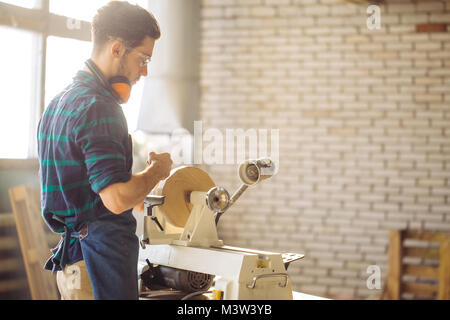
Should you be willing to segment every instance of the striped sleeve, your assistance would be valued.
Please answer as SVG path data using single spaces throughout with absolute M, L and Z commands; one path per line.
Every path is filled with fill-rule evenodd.
M 102 190 L 108 186 L 115 183 L 128 181 L 131 177 L 131 173 L 127 168 L 127 156 L 126 140 L 128 137 L 128 132 L 124 116 L 115 106 L 101 102 L 96 102 L 89 107 L 78 120 L 72 131 L 76 143 L 80 148 L 83 155 L 85 165 L 91 188 L 97 194 Z

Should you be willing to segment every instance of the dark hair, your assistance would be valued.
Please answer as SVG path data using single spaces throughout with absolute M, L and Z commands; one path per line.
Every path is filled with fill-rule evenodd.
M 161 34 L 158 23 L 152 13 L 137 5 L 133 5 L 124 1 L 111 1 L 106 5 L 98 9 L 97 13 L 93 19 L 92 24 L 92 38 L 94 46 L 94 50 L 98 50 L 103 47 L 106 42 L 112 38 L 119 38 L 129 47 L 134 48 L 140 45 L 146 36 L 148 36 L 154 39 L 159 39 Z

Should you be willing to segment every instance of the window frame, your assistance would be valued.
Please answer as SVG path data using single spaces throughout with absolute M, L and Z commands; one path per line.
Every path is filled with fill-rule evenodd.
M 0 26 L 5 26 L 17 29 L 36 32 L 40 38 L 32 53 L 38 56 L 36 65 L 33 70 L 36 75 L 34 80 L 36 92 L 35 99 L 35 108 L 32 109 L 32 117 L 37 121 L 45 110 L 45 93 L 46 71 L 47 43 L 47 37 L 53 36 L 80 40 L 87 41 L 91 41 L 91 23 L 86 21 L 76 19 L 66 16 L 57 15 L 50 12 L 49 7 L 49 0 L 38 0 L 36 8 L 31 9 L 14 5 L 0 1 Z M 0 168 L 4 168 L 8 169 L 13 168 L 23 168 L 36 167 L 38 160 L 33 154 L 36 147 L 36 132 L 31 132 L 28 156 L 26 159 L 12 159 L 0 158 Z

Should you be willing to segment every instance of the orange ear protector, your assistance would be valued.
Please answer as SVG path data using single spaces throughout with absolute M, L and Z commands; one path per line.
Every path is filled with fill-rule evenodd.
M 118 103 L 122 104 L 127 102 L 130 96 L 131 90 L 131 84 L 128 78 L 120 75 L 112 77 L 108 82 L 100 70 L 92 60 L 89 59 L 84 62 L 89 69 L 94 75 L 102 84 L 106 88 L 110 91 Z
M 123 76 L 114 76 L 116 77 L 112 77 L 109 81 L 109 83 L 114 90 L 120 97 L 123 102 L 119 102 L 122 103 L 126 103 L 129 99 L 131 91 L 131 86 L 130 82 L 127 77 Z

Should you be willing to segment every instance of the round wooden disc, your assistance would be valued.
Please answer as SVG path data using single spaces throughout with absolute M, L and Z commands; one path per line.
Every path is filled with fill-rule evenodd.
M 215 184 L 208 174 L 200 168 L 184 166 L 172 170 L 168 178 L 159 182 L 152 191 L 152 194 L 165 196 L 165 203 L 157 208 L 164 214 L 169 223 L 170 223 L 178 227 L 184 227 L 191 212 L 193 206 L 188 200 L 188 193 L 195 191 L 201 191 L 206 192 L 215 186 Z

